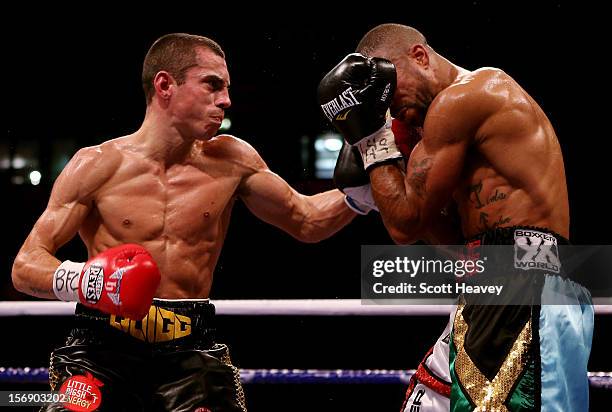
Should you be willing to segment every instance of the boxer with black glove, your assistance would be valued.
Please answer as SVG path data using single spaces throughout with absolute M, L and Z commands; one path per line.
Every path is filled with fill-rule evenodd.
M 396 86 L 396 71 L 392 63 L 382 58 L 368 58 L 356 52 L 347 56 L 321 80 L 318 90 L 319 102 L 322 110 L 327 118 L 343 136 L 346 142 L 358 148 L 365 170 L 369 169 L 375 165 L 402 159 L 402 154 L 396 144 L 392 129 L 392 120 L 388 111 Z
M 569 243 L 569 205 L 562 151 L 553 126 L 535 100 L 512 78 L 502 70 L 490 67 L 468 70 L 439 55 L 417 29 L 397 24 L 382 24 L 369 31 L 355 48 L 360 54 L 349 55 L 324 78 L 319 89 L 323 110 L 349 143 L 360 146 L 380 214 L 391 237 L 398 244 L 409 244 L 424 238 L 441 219 L 440 210 L 450 204 L 456 206 L 459 234 L 468 248 L 489 245 L 515 247 L 522 245 L 563 245 Z M 476 410 L 587 410 L 589 403 L 587 368 L 593 330 L 593 312 L 590 294 L 584 286 L 553 271 L 538 273 L 534 267 L 517 273 L 515 257 L 486 269 L 489 275 L 511 278 L 512 290 L 529 291 L 527 301 L 524 294 L 508 294 L 505 286 L 502 295 L 476 301 L 468 294 L 464 296 L 450 320 L 448 343 L 438 363 L 444 382 L 436 382 L 432 373 L 415 374 L 404 409 L 469 411 Z M 407 169 L 384 163 L 390 151 L 380 141 L 390 141 L 383 127 L 386 105 L 391 99 L 402 120 L 423 127 L 423 136 L 410 155 Z M 387 59 L 396 67 L 397 87 L 392 97 L 387 95 L 387 84 L 391 84 Z M 539 299 L 548 295 L 572 297 L 561 305 L 539 305 Z M 446 245 L 452 244 L 441 230 L 435 243 Z M 437 357 L 433 356 L 421 364 L 428 368 Z M 452 233 L 455 225 L 444 225 Z

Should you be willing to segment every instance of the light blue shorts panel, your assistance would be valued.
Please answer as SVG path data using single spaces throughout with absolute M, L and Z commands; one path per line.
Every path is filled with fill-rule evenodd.
M 588 412 L 589 400 L 589 386 L 587 368 L 592 342 L 594 319 L 594 313 L 590 293 L 583 287 L 570 280 L 557 276 L 546 276 L 545 284 L 542 293 L 543 302 L 552 302 L 556 304 L 542 304 L 539 319 L 541 382 L 541 411 Z M 563 302 L 568 304 L 558 304 Z

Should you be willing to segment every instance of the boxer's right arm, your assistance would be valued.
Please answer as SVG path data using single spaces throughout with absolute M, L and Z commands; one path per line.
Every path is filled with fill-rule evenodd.
M 15 259 L 12 270 L 12 279 L 15 288 L 24 293 L 41 298 L 56 299 L 53 289 L 53 276 L 55 271 L 61 263 L 54 255 L 59 248 L 70 240 L 76 234 L 92 207 L 93 195 L 108 177 L 112 169 L 110 165 L 112 161 L 106 155 L 104 162 L 100 161 L 102 156 L 100 148 L 95 147 L 80 149 L 66 166 L 54 184 L 47 207 L 38 220 L 21 248 Z

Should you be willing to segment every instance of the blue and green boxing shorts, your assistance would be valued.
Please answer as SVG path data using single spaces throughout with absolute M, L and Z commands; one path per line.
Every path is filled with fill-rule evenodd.
M 538 295 L 537 304 L 483 304 L 471 302 L 469 297 L 461 297 L 453 321 L 449 350 L 451 386 L 450 411 L 587 411 L 589 407 L 587 364 L 591 348 L 594 318 L 591 296 L 587 289 L 570 279 L 556 274 L 536 274 L 522 271 L 520 275 L 511 278 L 518 293 L 526 297 Z M 509 239 L 531 245 L 557 244 L 565 239 L 542 228 L 515 228 L 498 228 L 494 234 L 488 233 L 483 244 L 502 244 L 499 239 Z

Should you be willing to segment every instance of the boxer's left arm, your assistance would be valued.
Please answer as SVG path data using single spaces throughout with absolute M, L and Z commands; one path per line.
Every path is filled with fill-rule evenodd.
M 249 172 L 242 181 L 238 190 L 239 197 L 243 200 L 250 211 L 262 220 L 279 228 L 301 241 L 308 242 L 316 242 L 331 236 L 350 222 L 357 215 L 344 202 L 345 195 L 338 190 L 332 190 L 309 196 L 301 194 L 294 189 L 283 179 L 271 171 L 263 160 L 254 149 L 250 148 L 248 155 Z

